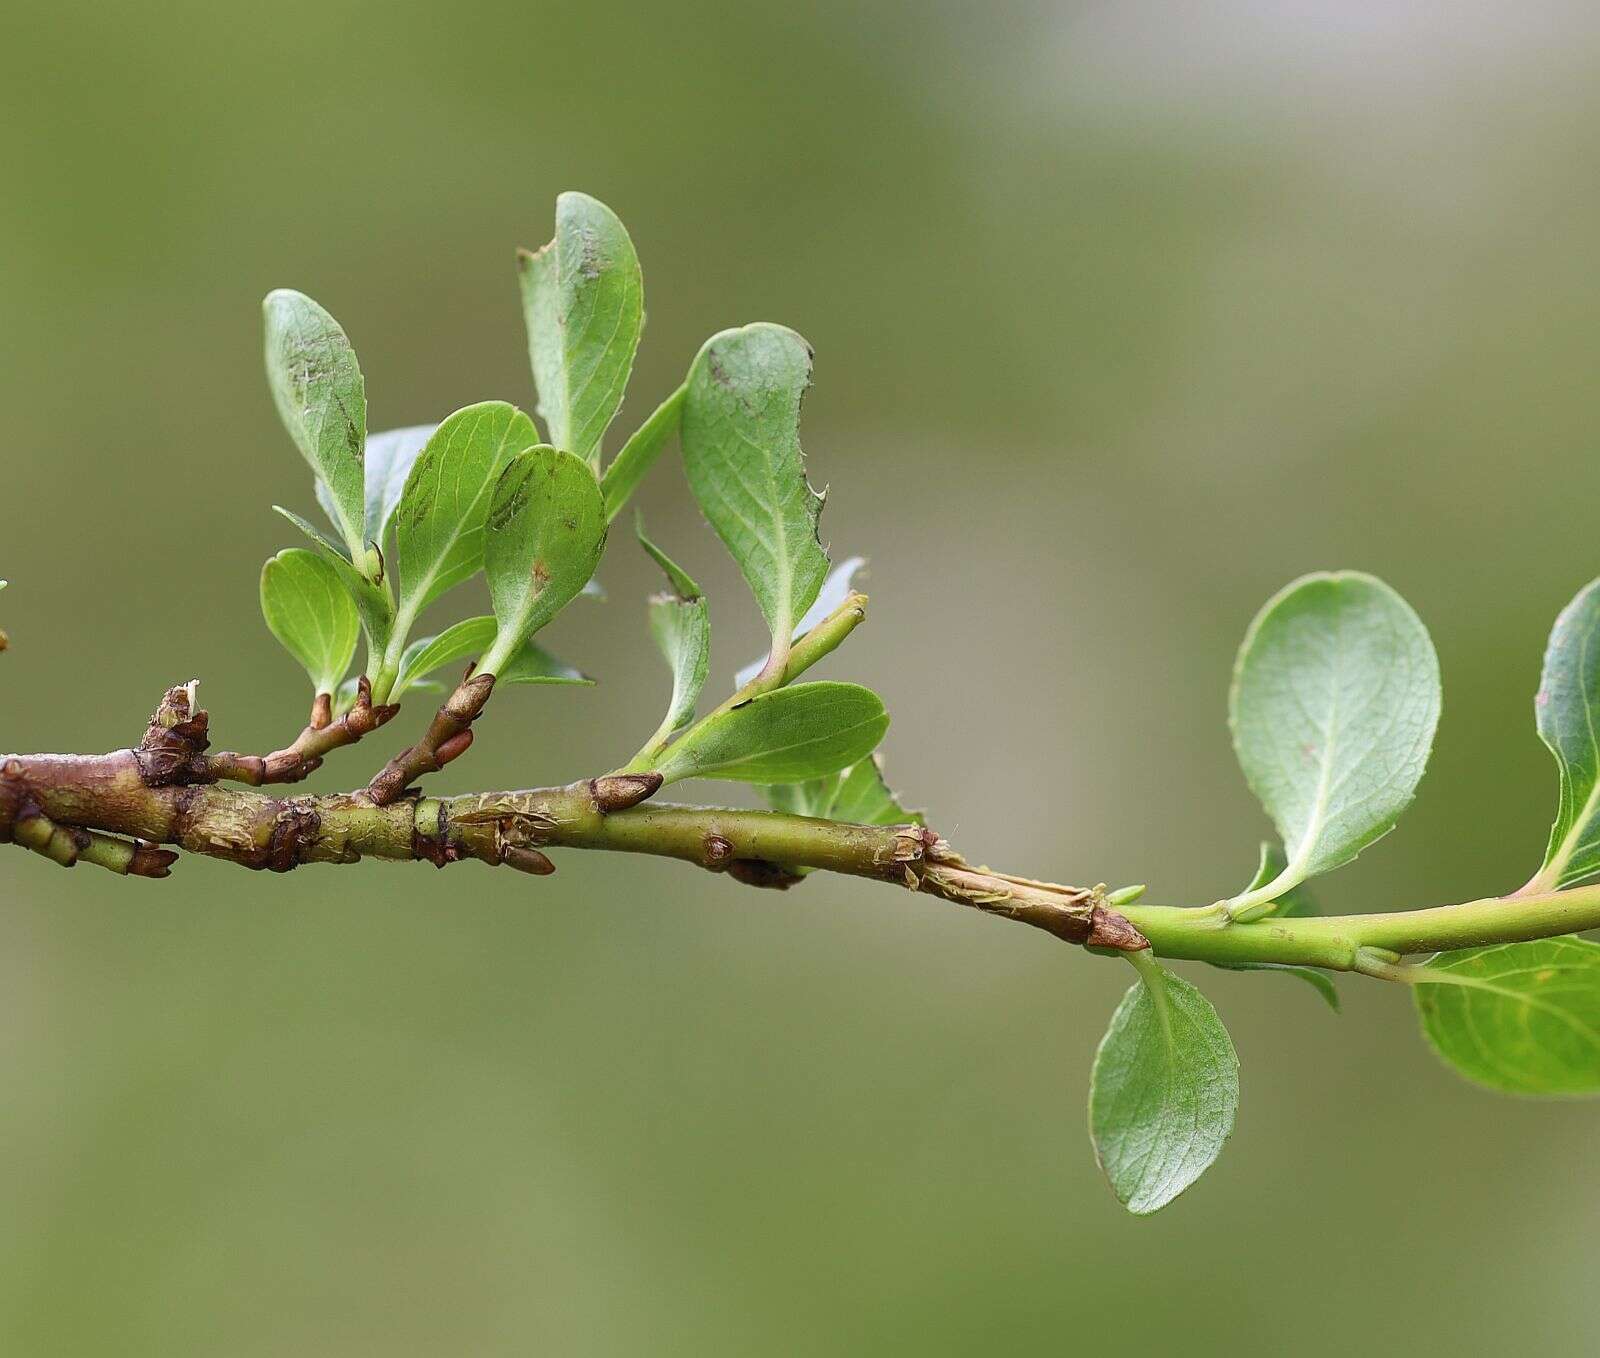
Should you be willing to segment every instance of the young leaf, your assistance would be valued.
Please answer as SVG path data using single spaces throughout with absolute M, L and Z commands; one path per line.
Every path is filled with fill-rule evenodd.
M 1559 615 L 1549 639 L 1535 709 L 1537 732 L 1556 760 L 1560 779 L 1558 806 L 1543 865 L 1529 887 L 1534 890 L 1561 889 L 1587 881 L 1600 872 L 1600 737 L 1596 733 L 1600 726 L 1600 583 L 1598 579 L 1584 588 Z
M 1197 989 L 1143 954 L 1132 954 L 1141 974 L 1115 1012 L 1095 1056 L 1090 1093 L 1090 1126 L 1097 1159 L 1117 1196 L 1130 1212 L 1142 1215 L 1157 1211 L 1185 1190 L 1215 1161 L 1234 1126 L 1239 1094 L 1237 1058 L 1229 1036 L 1212 1006 Z
M 268 294 L 264 304 L 266 366 L 270 389 L 283 423 L 302 454 L 327 489 L 331 514 L 352 559 L 363 560 L 365 523 L 363 462 L 366 442 L 366 405 L 363 379 L 351 343 L 332 315 L 303 293 L 280 289 Z
M 498 630 L 494 616 L 482 616 L 460 621 L 436 636 L 419 639 L 408 645 L 401 659 L 390 701 L 398 701 L 403 693 L 421 683 L 424 677 L 461 660 L 483 654 L 493 642 Z M 592 680 L 529 640 L 496 675 L 498 684 L 517 683 L 592 684 Z
M 628 440 L 608 466 L 600 479 L 609 520 L 614 520 L 669 440 L 679 429 L 681 407 L 687 388 L 682 385 L 663 402 Z
M 557 199 L 555 236 L 538 252 L 519 251 L 518 263 L 531 362 L 538 393 L 538 411 L 550 443 L 581 458 L 598 470 L 602 438 L 622 402 L 643 325 L 642 279 L 634 247 L 618 217 L 602 203 L 582 193 L 565 192 Z
M 921 811 L 908 810 L 887 784 L 880 755 L 875 754 L 831 776 L 796 784 L 776 785 L 768 789 L 768 800 L 775 810 L 857 824 L 874 825 L 926 824 Z
M 607 523 L 598 482 L 590 466 L 572 454 L 543 445 L 520 452 L 508 463 L 495 486 L 485 527 L 485 569 L 498 630 L 494 643 L 480 662 L 480 672 L 498 674 L 528 639 L 582 591 L 593 575 L 604 545 Z
M 1571 1095 L 1600 1093 L 1600 944 L 1571 936 L 1499 945 L 1440 954 L 1424 966 L 1413 992 L 1425 1036 L 1441 1057 L 1467 1079 L 1499 1091 L 1527 1095 Z
M 797 643 L 816 626 L 844 604 L 854 591 L 853 585 L 854 577 L 866 564 L 865 558 L 856 556 L 849 558 L 829 572 L 819 593 L 794 630 L 793 642 Z M 734 689 L 742 688 L 758 675 L 766 662 L 765 656 L 745 666 L 735 674 Z
M 406 480 L 394 524 L 400 583 L 399 615 L 408 621 L 449 589 L 476 574 L 484 562 L 484 524 L 495 485 L 511 457 L 538 442 L 531 419 L 506 402 L 490 401 L 463 408 L 445 419 L 427 443 Z
M 688 480 L 704 514 L 735 559 L 752 590 L 774 637 L 774 653 L 785 656 L 797 625 L 816 598 L 827 570 L 827 559 L 816 535 L 822 500 L 807 483 L 798 433 L 799 405 L 811 378 L 811 349 L 799 335 L 782 327 L 764 323 L 718 333 L 703 346 L 691 369 L 681 420 L 681 444 Z
M 372 655 L 381 655 L 391 635 L 394 617 L 393 602 L 384 586 L 368 579 L 353 566 L 343 549 L 301 516 L 281 506 L 274 505 L 273 509 L 301 530 L 319 549 L 322 557 L 330 566 L 354 602 Z
M 671 589 L 651 597 L 647 606 L 651 634 L 673 677 L 672 692 L 665 718 L 639 757 L 648 760 L 661 750 L 670 738 L 691 723 L 707 675 L 709 662 L 710 628 L 706 603 L 696 583 L 645 536 L 641 520 L 635 529 L 641 545 L 665 572 Z
M 322 557 L 306 549 L 292 548 L 281 551 L 265 563 L 259 584 L 262 613 L 272 633 L 305 669 L 317 694 L 333 694 L 348 668 L 355 649 L 360 627 L 357 609 L 333 566 Z
M 1342 865 L 1392 828 L 1413 795 L 1426 763 L 1441 707 L 1438 662 L 1426 629 L 1406 602 L 1386 584 L 1367 574 L 1343 572 L 1303 576 L 1270 600 L 1251 624 L 1239 653 L 1230 698 L 1230 724 L 1239 761 L 1248 782 L 1277 827 L 1287 855 L 1287 866 L 1271 881 L 1233 899 L 1234 916 L 1248 918 L 1304 880 Z
M 862 686 L 834 682 L 814 682 L 777 689 L 703 720 L 667 750 L 658 768 L 666 784 L 695 776 L 761 784 L 797 782 L 829 775 L 867 756 L 880 742 L 890 721 L 878 696 Z

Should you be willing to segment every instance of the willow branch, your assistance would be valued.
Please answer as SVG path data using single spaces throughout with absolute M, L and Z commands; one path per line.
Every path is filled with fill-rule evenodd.
M 386 722 L 395 709 L 372 705 L 368 692 L 340 722 L 314 720 L 290 751 L 262 757 L 205 754 L 208 714 L 192 707 L 192 686 L 169 689 L 138 747 L 92 756 L 42 754 L 0 757 L 0 843 L 15 843 L 67 867 L 86 861 L 124 875 L 164 877 L 177 855 L 163 845 L 257 869 L 285 871 L 313 863 L 351 864 L 367 858 L 447 864 L 470 860 L 545 876 L 556 868 L 547 850 L 584 849 L 672 858 L 756 887 L 787 889 L 817 870 L 877 881 L 1035 926 L 1070 943 L 1230 966 L 1261 961 L 1381 975 L 1399 956 L 1563 935 L 1600 927 L 1600 886 L 1490 898 L 1421 910 L 1367 915 L 1230 920 L 1225 909 L 1126 904 L 1097 887 L 1068 887 L 971 865 L 934 831 L 915 825 L 869 826 L 770 812 L 654 803 L 660 774 L 624 772 L 557 787 L 438 798 L 403 794 L 411 778 L 449 750 L 476 711 L 455 713 L 448 701 L 422 741 L 390 765 L 392 796 L 378 797 L 371 788 L 343 794 L 287 797 L 216 785 L 221 777 L 267 782 L 314 768 L 323 754 Z

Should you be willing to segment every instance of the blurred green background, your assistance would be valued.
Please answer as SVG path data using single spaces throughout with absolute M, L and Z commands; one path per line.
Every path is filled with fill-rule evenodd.
M 198 674 L 222 745 L 270 748 L 304 719 L 302 680 L 256 617 L 257 568 L 293 535 L 268 506 L 311 507 L 308 476 L 274 418 L 260 373 L 258 299 L 278 284 L 308 290 L 345 321 L 366 368 L 374 428 L 431 420 L 477 398 L 532 399 L 510 255 L 547 238 L 555 193 L 581 186 L 620 211 L 644 259 L 650 322 L 620 434 L 676 382 L 707 333 L 754 318 L 793 323 L 819 353 L 804 432 L 834 554 L 870 553 L 873 618 L 826 670 L 877 686 L 896 718 L 886 746 L 894 781 L 972 856 L 1069 881 L 1150 882 L 1155 901 L 1203 903 L 1243 883 L 1265 824 L 1235 770 L 1222 718 L 1231 652 L 1257 605 L 1304 569 L 1361 566 L 1392 580 L 1432 625 L 1445 672 L 1446 708 L 1431 772 L 1401 830 L 1321 889 L 1333 908 L 1403 908 L 1512 887 L 1538 863 L 1556 786 L 1529 712 L 1544 635 L 1559 606 L 1600 569 L 1595 395 L 1600 16 L 1582 4 L 1313 0 L 1181 4 L 341 3 L 114 5 L 24 0 L 0 14 L 0 400 L 5 722 L 0 747 L 96 750 L 130 743 L 163 687 Z M 130 882 L 0 856 L 0 1353 L 27 1355 L 837 1354 L 1414 1352 L 1595 1352 L 1596 1105 L 1501 1100 L 1458 1083 L 1420 1045 L 1405 994 L 1348 981 L 1342 1018 L 1290 981 L 1191 971 L 1229 1022 L 1244 1064 L 1239 1128 L 1217 1169 L 1159 1218 L 1127 1218 L 1098 1178 L 1083 1126 L 1088 1063 L 1128 972 L 978 915 L 839 879 L 769 896 L 671 864 L 562 856 L 555 878 L 381 865 L 274 877 L 185 860 L 167 883 Z M 602 569 L 611 600 L 563 616 L 551 644 L 603 680 L 597 690 L 508 692 L 442 788 L 566 781 L 625 757 L 658 719 L 665 678 L 642 633 L 649 569 L 622 533 Z M 666 461 L 642 497 L 658 538 L 712 589 L 721 678 L 760 649 L 755 612 Z M 386 748 L 330 760 L 314 788 L 362 782 Z

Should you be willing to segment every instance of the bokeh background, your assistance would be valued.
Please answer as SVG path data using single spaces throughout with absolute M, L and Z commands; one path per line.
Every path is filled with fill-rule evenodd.
M 1231 652 L 1258 603 L 1304 569 L 1358 565 L 1392 580 L 1432 625 L 1446 676 L 1445 719 L 1420 799 L 1397 833 L 1321 888 L 1330 908 L 1436 904 L 1515 885 L 1538 863 L 1556 786 L 1529 711 L 1544 636 L 1557 609 L 1596 572 L 1600 13 L 1587 3 L 1249 0 L 1218 3 L 418 3 L 21 0 L 0 12 L 0 545 L 4 748 L 100 750 L 129 743 L 164 686 L 198 674 L 222 744 L 271 748 L 300 726 L 304 682 L 256 617 L 258 565 L 293 535 L 268 506 L 312 507 L 307 475 L 274 418 L 260 374 L 258 300 L 273 285 L 306 289 L 345 321 L 366 369 L 374 428 L 421 422 L 483 397 L 532 401 L 510 253 L 545 240 L 557 191 L 582 186 L 620 211 L 644 259 L 650 321 L 616 446 L 717 328 L 758 318 L 793 323 L 819 352 L 804 432 L 835 554 L 870 554 L 873 618 L 827 669 L 880 688 L 896 719 L 885 748 L 896 784 L 974 857 L 1070 881 L 1148 882 L 1155 901 L 1204 903 L 1243 882 L 1265 823 L 1235 771 L 1222 718 Z M 1347 981 L 1342 1018 L 1292 981 L 1189 970 L 1223 1011 L 1244 1062 L 1239 1128 L 1218 1167 L 1161 1217 L 1125 1217 L 1094 1168 L 1082 1111 L 1092 1050 L 1129 973 L 1003 923 L 841 879 L 769 896 L 673 864 L 563 856 L 554 879 L 382 865 L 272 877 L 186 860 L 166 883 L 132 882 L 0 856 L 0 1352 L 21 1355 L 853 1354 L 1414 1352 L 1594 1352 L 1599 1106 L 1501 1100 L 1458 1083 L 1421 1046 L 1405 994 Z M 664 678 L 642 632 L 648 568 L 622 532 L 603 566 L 610 601 L 565 614 L 551 644 L 602 679 L 596 690 L 508 692 L 441 787 L 509 787 L 591 774 L 630 752 L 657 719 Z M 712 588 L 719 677 L 760 650 L 755 612 L 666 460 L 642 496 L 657 536 Z M 332 759 L 313 787 L 362 782 L 385 750 Z

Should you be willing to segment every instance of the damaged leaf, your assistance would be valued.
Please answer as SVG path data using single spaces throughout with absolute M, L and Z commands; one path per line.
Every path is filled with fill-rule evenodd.
M 806 480 L 798 429 L 801 400 L 811 380 L 811 349 L 798 334 L 781 326 L 761 323 L 719 333 L 704 345 L 691 368 L 681 419 L 681 442 L 687 478 L 705 516 L 733 556 L 757 600 L 771 632 L 775 651 L 785 656 L 796 627 L 819 593 L 829 563 L 816 535 L 822 501 Z
M 586 194 L 565 191 L 557 199 L 555 237 L 540 250 L 519 252 L 518 263 L 530 359 L 538 392 L 538 410 L 549 443 L 584 460 L 598 471 L 602 440 L 623 399 L 643 325 L 642 277 L 634 247 L 622 223 L 608 207 Z

